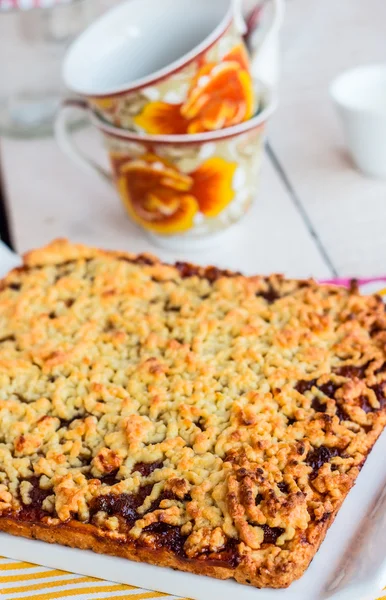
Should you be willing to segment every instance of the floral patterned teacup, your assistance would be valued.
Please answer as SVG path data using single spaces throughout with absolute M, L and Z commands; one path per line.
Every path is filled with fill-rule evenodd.
M 249 39 L 241 8 L 241 0 L 128 0 L 109 11 L 87 29 L 71 46 L 64 62 L 63 75 L 67 87 L 83 97 L 100 117 L 114 126 L 144 134 L 191 134 L 222 129 L 244 122 L 255 114 L 259 101 L 254 90 L 251 69 L 259 62 L 256 56 L 251 63 L 244 40 Z M 274 11 L 272 25 L 264 36 L 268 39 L 274 25 L 280 23 L 282 0 L 271 0 Z
M 225 130 L 189 135 L 143 135 L 116 128 L 106 123 L 93 112 L 84 101 L 67 101 L 58 116 L 56 123 L 56 138 L 62 149 L 79 165 L 87 170 L 91 169 L 115 185 L 130 217 L 147 232 L 153 234 L 164 247 L 194 247 L 205 246 L 219 234 L 238 221 L 246 212 L 257 194 L 266 120 L 275 108 L 275 102 L 271 93 L 266 90 L 263 95 L 263 104 L 258 115 L 248 121 Z M 74 106 L 85 110 L 96 128 L 101 132 L 109 155 L 112 171 L 107 172 L 84 157 L 72 142 L 71 133 L 67 120 Z

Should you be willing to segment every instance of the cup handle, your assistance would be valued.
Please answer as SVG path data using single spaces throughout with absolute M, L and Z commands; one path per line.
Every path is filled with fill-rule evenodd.
M 276 87 L 278 82 L 279 60 L 279 43 L 278 34 L 283 21 L 285 7 L 284 0 L 272 0 L 273 15 L 271 24 L 260 41 L 257 49 L 251 52 L 251 60 L 252 72 L 255 77 L 271 87 Z M 264 4 L 258 4 L 250 13 L 246 20 L 247 26 L 247 32 L 245 36 L 245 41 L 250 45 L 251 39 L 255 31 L 262 12 L 264 8 Z
M 246 16 L 245 19 L 246 26 L 246 30 L 244 34 L 247 42 L 248 38 L 252 35 L 258 24 L 260 20 L 261 15 L 263 8 L 263 4 L 258 3 Z
M 243 16 L 242 11 L 242 0 L 232 0 L 233 16 L 237 31 L 243 36 L 248 35 L 248 27 Z
M 56 117 L 54 127 L 55 137 L 58 144 L 62 151 L 76 164 L 84 171 L 88 173 L 92 172 L 97 174 L 99 178 L 111 185 L 113 184 L 113 178 L 111 173 L 99 165 L 94 161 L 88 157 L 77 147 L 72 138 L 73 133 L 69 126 L 69 118 L 74 108 L 83 111 L 88 115 L 88 107 L 87 102 L 77 99 L 65 99 L 62 104 Z

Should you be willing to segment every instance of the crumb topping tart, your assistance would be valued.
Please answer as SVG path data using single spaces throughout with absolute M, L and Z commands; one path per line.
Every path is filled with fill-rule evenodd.
M 26 255 L 24 265 L 8 274 L 0 284 L 0 529 L 7 532 L 221 578 L 230 578 L 259 587 L 285 587 L 304 573 L 354 482 L 368 454 L 386 424 L 386 317 L 384 305 L 379 296 L 360 296 L 354 284 L 350 289 L 308 281 L 288 280 L 280 276 L 254 277 L 181 263 L 166 265 L 151 256 L 102 251 L 58 240 Z

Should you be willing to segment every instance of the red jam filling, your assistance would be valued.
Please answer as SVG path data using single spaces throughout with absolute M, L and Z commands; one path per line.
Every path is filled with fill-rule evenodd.
M 317 477 L 319 469 L 333 458 L 339 455 L 339 451 L 335 448 L 330 448 L 325 446 L 321 446 L 318 448 L 316 448 L 310 451 L 307 456 L 306 463 L 311 466 L 313 470 L 310 476 L 311 481 Z
M 42 509 L 43 501 L 53 492 L 50 490 L 44 490 L 39 487 L 39 477 L 32 477 L 26 480 L 33 486 L 29 493 L 29 497 L 31 501 L 28 505 L 22 502 L 22 508 L 19 510 L 17 515 L 18 519 L 22 521 L 37 522 L 41 521 L 45 517 L 50 516 L 50 513 Z
M 283 534 L 285 530 L 281 528 L 277 527 L 273 527 L 273 528 L 267 525 L 261 525 L 259 526 L 263 529 L 264 535 L 264 543 L 269 544 L 276 544 L 277 539 Z

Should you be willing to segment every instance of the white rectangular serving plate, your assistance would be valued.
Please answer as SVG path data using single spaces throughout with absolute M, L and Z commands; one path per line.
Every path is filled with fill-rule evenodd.
M 0 533 L 0 556 L 36 563 L 40 565 L 162 592 L 195 600 L 210 600 L 215 597 L 224 600 L 301 600 L 375 600 L 386 583 L 386 431 L 377 442 L 358 478 L 357 483 L 349 494 L 319 551 L 303 577 L 285 590 L 256 589 L 229 581 L 223 581 L 130 561 L 124 559 L 96 554 L 90 551 L 79 550 L 16 537 Z M 0 277 L 18 263 L 18 258 L 0 243 Z

